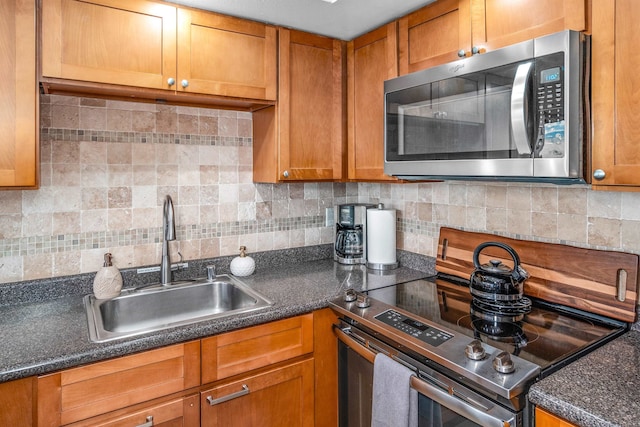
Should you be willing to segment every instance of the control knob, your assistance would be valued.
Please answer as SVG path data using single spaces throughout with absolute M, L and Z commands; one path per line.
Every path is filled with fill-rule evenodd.
M 504 351 L 497 354 L 493 360 L 493 366 L 496 371 L 500 373 L 507 374 L 511 373 L 515 371 L 515 366 L 513 362 L 509 353 Z
M 360 308 L 366 308 L 370 306 L 370 300 L 368 296 L 364 295 L 359 295 L 356 301 L 356 306 Z
M 353 289 L 349 289 L 345 291 L 344 300 L 347 302 L 352 302 L 356 300 L 357 298 L 357 296 L 354 290 Z
M 486 353 L 484 349 L 480 340 L 473 340 L 466 346 L 465 351 L 467 358 L 475 361 L 483 359 L 485 357 Z

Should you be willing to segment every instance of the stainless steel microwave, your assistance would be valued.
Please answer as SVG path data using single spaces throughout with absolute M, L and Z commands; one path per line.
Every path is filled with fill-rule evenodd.
M 590 123 L 589 93 L 590 47 L 589 38 L 580 32 L 564 31 L 392 79 L 384 82 L 385 102 L 385 173 L 405 179 L 450 179 L 554 182 L 560 184 L 585 183 L 585 142 L 588 138 Z

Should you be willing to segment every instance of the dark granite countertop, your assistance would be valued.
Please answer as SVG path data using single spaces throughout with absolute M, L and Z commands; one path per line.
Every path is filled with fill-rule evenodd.
M 244 282 L 274 302 L 273 306 L 258 311 L 166 330 L 130 338 L 103 343 L 93 343 L 89 339 L 87 322 L 82 299 L 87 287 L 70 285 L 75 291 L 53 292 L 50 286 L 44 289 L 48 297 L 38 301 L 31 295 L 26 302 L 24 295 L 14 298 L 20 303 L 13 302 L 0 307 L 0 382 L 46 373 L 79 365 L 205 337 L 236 329 L 310 312 L 328 306 L 328 300 L 336 295 L 343 287 L 350 286 L 357 290 L 391 285 L 425 277 L 430 274 L 406 266 L 382 273 L 369 270 L 362 266 L 346 266 L 338 264 L 329 258 L 281 265 L 262 269 L 258 268 L 252 276 L 241 278 Z M 7 300 L 12 299 L 11 290 L 7 287 L 1 296 Z M 34 285 L 12 286 L 22 291 L 38 287 Z
M 529 398 L 531 402 L 579 426 L 590 427 L 634 427 L 640 425 L 640 330 L 631 330 L 630 332 L 592 352 L 535 384 L 530 389 Z

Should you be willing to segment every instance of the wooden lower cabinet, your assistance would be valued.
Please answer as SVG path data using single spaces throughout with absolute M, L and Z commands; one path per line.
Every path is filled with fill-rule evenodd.
M 535 427 L 576 427 L 575 425 L 546 411 L 536 406 L 535 413 Z
M 138 404 L 171 395 L 200 385 L 200 340 L 171 346 L 71 369 L 38 378 L 38 427 L 54 427 L 70 424 Z
M 336 320 L 335 314 L 327 308 L 315 312 L 242 329 L 194 341 L 113 359 L 42 376 L 0 384 L 0 425 L 51 427 L 65 426 L 82 427 L 97 426 L 106 427 L 161 426 L 165 427 L 228 426 L 305 426 L 334 427 L 337 423 L 337 345 L 331 326 Z
M 33 390 L 35 381 L 33 377 L 18 380 L 0 383 L 0 426 L 29 426 L 33 425 Z
M 201 393 L 201 425 L 205 427 L 224 427 L 295 426 L 314 426 L 314 359 L 307 359 L 214 387 Z

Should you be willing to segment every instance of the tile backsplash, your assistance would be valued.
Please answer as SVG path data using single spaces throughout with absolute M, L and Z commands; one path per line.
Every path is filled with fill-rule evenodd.
M 174 199 L 178 238 L 170 244 L 173 261 L 179 259 L 178 251 L 185 260 L 236 254 L 240 245 L 248 246 L 250 252 L 315 245 L 332 242 L 332 228 L 325 226 L 325 208 L 344 202 L 381 202 L 398 210 L 398 248 L 433 256 L 441 224 L 474 231 L 493 232 L 512 237 L 640 253 L 640 193 L 593 192 L 587 186 L 569 187 L 524 184 L 444 183 L 396 184 L 364 183 L 319 183 L 257 184 L 252 182 L 252 122 L 250 113 L 212 109 L 52 95 L 41 96 L 41 189 L 0 192 L 0 283 L 96 271 L 102 264 L 104 252 L 112 252 L 115 264 L 122 268 L 160 263 L 162 201 L 167 193 Z

